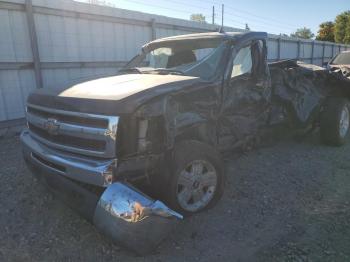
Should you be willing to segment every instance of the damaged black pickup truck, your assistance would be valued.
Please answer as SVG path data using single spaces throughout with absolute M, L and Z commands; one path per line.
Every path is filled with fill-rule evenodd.
M 349 129 L 349 107 L 350 87 L 349 80 L 338 74 L 315 66 L 288 60 L 267 64 L 267 34 L 258 32 L 239 33 L 208 33 L 177 36 L 157 40 L 144 45 L 141 53 L 134 58 L 116 76 L 99 79 L 79 84 L 60 92 L 46 89 L 36 91 L 29 96 L 27 103 L 27 113 L 28 129 L 21 134 L 24 157 L 30 169 L 64 199 L 97 226 L 100 230 L 120 243 L 140 253 L 150 252 L 167 233 L 173 222 L 185 215 L 197 212 L 214 205 L 223 193 L 225 182 L 221 154 L 228 151 L 243 149 L 257 145 L 267 137 L 274 136 L 275 130 L 306 131 L 319 128 L 321 140 L 326 144 L 338 146 L 344 143 Z M 161 202 L 153 199 L 162 199 L 171 209 Z

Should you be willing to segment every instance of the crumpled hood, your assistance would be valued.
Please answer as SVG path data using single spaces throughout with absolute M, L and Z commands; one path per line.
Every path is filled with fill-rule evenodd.
M 28 103 L 59 109 L 89 113 L 102 114 L 129 113 L 137 107 L 148 100 L 161 95 L 186 88 L 202 81 L 197 77 L 173 75 L 137 74 L 127 74 L 110 77 L 102 78 L 78 84 L 62 91 L 47 89 L 35 90 L 28 98 Z

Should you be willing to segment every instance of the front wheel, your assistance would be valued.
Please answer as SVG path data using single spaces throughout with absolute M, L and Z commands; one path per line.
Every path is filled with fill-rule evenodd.
M 222 195 L 224 186 L 224 178 L 223 165 L 218 154 L 214 148 L 200 142 L 194 141 L 183 141 L 176 146 L 173 159 L 171 176 L 167 192 L 169 204 L 178 211 L 186 215 L 196 213 L 211 207 L 219 200 Z
M 349 132 L 350 122 L 350 105 L 348 100 L 344 98 L 334 97 L 330 97 L 326 102 L 322 113 L 320 119 L 320 133 L 322 142 L 328 145 L 339 146 L 343 145 L 345 142 Z

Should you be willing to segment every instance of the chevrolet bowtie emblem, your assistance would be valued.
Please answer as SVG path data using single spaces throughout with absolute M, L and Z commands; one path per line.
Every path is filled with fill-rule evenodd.
M 60 128 L 60 123 L 55 119 L 49 118 L 44 124 L 44 129 L 48 131 L 47 132 L 51 135 L 57 135 Z

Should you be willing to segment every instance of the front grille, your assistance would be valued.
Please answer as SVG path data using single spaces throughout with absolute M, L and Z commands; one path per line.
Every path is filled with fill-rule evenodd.
M 82 149 L 89 150 L 94 150 L 101 151 L 105 150 L 106 142 L 104 141 L 91 139 L 87 139 L 75 137 L 73 140 L 72 137 L 68 135 L 50 135 L 46 130 L 39 128 L 35 126 L 30 123 L 28 123 L 29 128 L 32 132 L 41 137 L 53 143 L 57 143 L 61 145 L 67 146 L 71 146 Z
M 103 128 L 107 128 L 108 126 L 108 120 L 106 119 L 90 118 L 85 118 L 79 117 L 72 115 L 67 115 L 55 113 L 51 113 L 40 110 L 37 109 L 32 107 L 27 107 L 27 112 L 40 117 L 48 119 L 49 118 L 55 118 L 56 120 L 71 124 L 77 124 L 82 125 L 88 127 Z
M 59 110 L 33 105 L 27 105 L 27 118 L 29 130 L 32 136 L 41 142 L 46 144 L 51 147 L 55 147 L 62 150 L 93 156 L 109 158 L 115 157 L 116 153 L 116 144 L 117 126 L 119 121 L 119 117 L 97 115 Z

